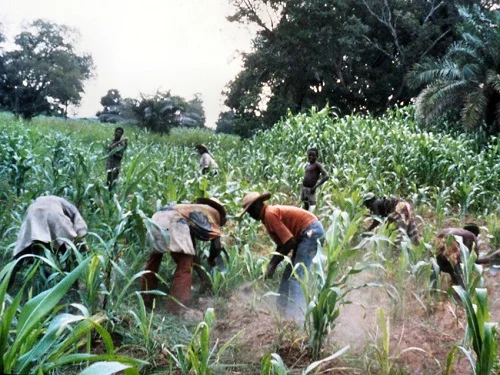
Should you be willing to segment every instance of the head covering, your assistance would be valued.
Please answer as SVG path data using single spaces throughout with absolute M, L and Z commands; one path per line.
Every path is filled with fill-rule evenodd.
M 220 218 L 220 226 L 223 226 L 226 222 L 227 220 L 226 215 L 226 211 L 223 205 L 218 199 L 214 198 L 208 198 L 200 197 L 196 199 L 196 203 L 200 204 L 204 204 L 209 206 L 215 209 L 219 212 Z
M 209 152 L 207 146 L 203 144 L 200 144 L 196 146 L 196 149 L 201 150 L 203 150 L 205 152 Z
M 474 223 L 466 223 L 466 225 L 462 228 L 472 233 L 477 237 L 478 237 L 480 233 L 480 229 L 478 225 Z
M 271 193 L 265 193 L 261 194 L 257 192 L 250 192 L 243 198 L 242 203 L 243 210 L 240 213 L 235 216 L 236 218 L 240 218 L 247 212 L 251 205 L 257 201 L 257 200 L 261 200 L 263 201 L 267 200 L 271 197 Z
M 365 194 L 363 198 L 363 202 L 371 201 L 372 200 L 376 199 L 376 197 L 374 193 L 370 192 L 366 194 Z

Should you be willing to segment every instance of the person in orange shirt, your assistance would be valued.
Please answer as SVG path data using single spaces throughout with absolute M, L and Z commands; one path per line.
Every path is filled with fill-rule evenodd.
M 278 205 L 268 205 L 263 202 L 271 197 L 270 193 L 260 194 L 256 192 L 246 194 L 242 202 L 243 210 L 235 217 L 240 218 L 247 212 L 254 219 L 263 223 L 267 231 L 277 246 L 275 255 L 271 258 L 266 271 L 265 278 L 271 278 L 274 274 L 277 267 L 284 257 L 292 252 L 292 263 L 287 265 L 283 274 L 279 288 L 278 309 L 286 318 L 294 318 L 303 319 L 306 307 L 305 298 L 298 278 L 304 279 L 304 268 L 308 270 L 317 251 L 318 241 L 322 243 L 324 239 L 324 228 L 316 216 L 306 210 L 292 206 Z M 295 276 L 291 277 L 293 271 Z

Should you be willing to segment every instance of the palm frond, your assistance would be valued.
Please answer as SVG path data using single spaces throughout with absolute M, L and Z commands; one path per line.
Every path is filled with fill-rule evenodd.
M 467 63 L 462 66 L 461 72 L 461 76 L 464 80 L 473 81 L 481 81 L 484 77 L 484 72 L 481 65 L 477 63 Z
M 500 74 L 491 70 L 487 72 L 486 82 L 497 92 L 500 93 Z
M 416 101 L 416 113 L 418 117 L 428 122 L 443 114 L 454 107 L 467 90 L 467 82 L 463 81 L 455 81 L 451 82 L 443 80 L 439 80 L 429 85 L 421 92 Z
M 484 93 L 484 89 L 478 88 L 476 90 L 469 93 L 466 98 L 464 106 L 461 112 L 461 120 L 464 127 L 468 129 L 472 129 L 478 126 L 485 116 L 485 111 L 487 102 L 487 98 Z
M 480 46 L 475 45 L 464 41 L 460 41 L 453 44 L 449 49 L 446 54 L 446 59 L 461 58 L 469 59 L 474 61 L 480 58 L 480 53 L 479 48 L 484 48 L 484 43 Z
M 472 46 L 476 48 L 484 48 L 485 46 L 484 42 L 482 39 L 475 35 L 466 32 L 462 34 L 462 38 L 465 43 L 469 46 Z
M 416 64 L 413 70 L 409 73 L 408 78 L 409 82 L 412 87 L 417 87 L 433 83 L 437 80 L 456 80 L 461 78 L 461 73 L 457 64 L 449 60 L 443 60 L 441 61 L 427 61 L 421 64 Z

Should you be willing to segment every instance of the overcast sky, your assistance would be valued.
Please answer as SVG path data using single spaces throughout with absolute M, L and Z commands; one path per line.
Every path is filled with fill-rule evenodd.
M 197 92 L 202 94 L 207 118 L 207 126 L 214 127 L 217 117 L 223 106 L 221 92 L 225 86 L 241 69 L 241 60 L 237 52 L 250 50 L 252 34 L 237 24 L 230 24 L 224 17 L 232 12 L 227 0 L 32 0 L 0 0 L 0 21 L 6 34 L 18 33 L 20 24 L 41 18 L 77 28 L 81 35 L 79 48 L 93 56 L 97 77 L 86 83 L 86 91 L 78 112 L 78 116 L 93 116 L 101 107 L 99 103 L 101 97 L 111 88 L 118 89 L 123 97 L 138 97 L 139 93 L 154 93 L 157 89 L 168 90 L 189 100 Z

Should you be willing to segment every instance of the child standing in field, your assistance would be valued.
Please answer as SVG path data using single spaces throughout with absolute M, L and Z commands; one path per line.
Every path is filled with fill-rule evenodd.
M 310 148 L 307 152 L 308 162 L 305 167 L 305 173 L 301 195 L 301 201 L 305 210 L 309 210 L 310 207 L 313 212 L 316 204 L 316 189 L 328 180 L 329 176 L 323 166 L 317 161 L 318 155 L 318 150 L 315 148 Z

